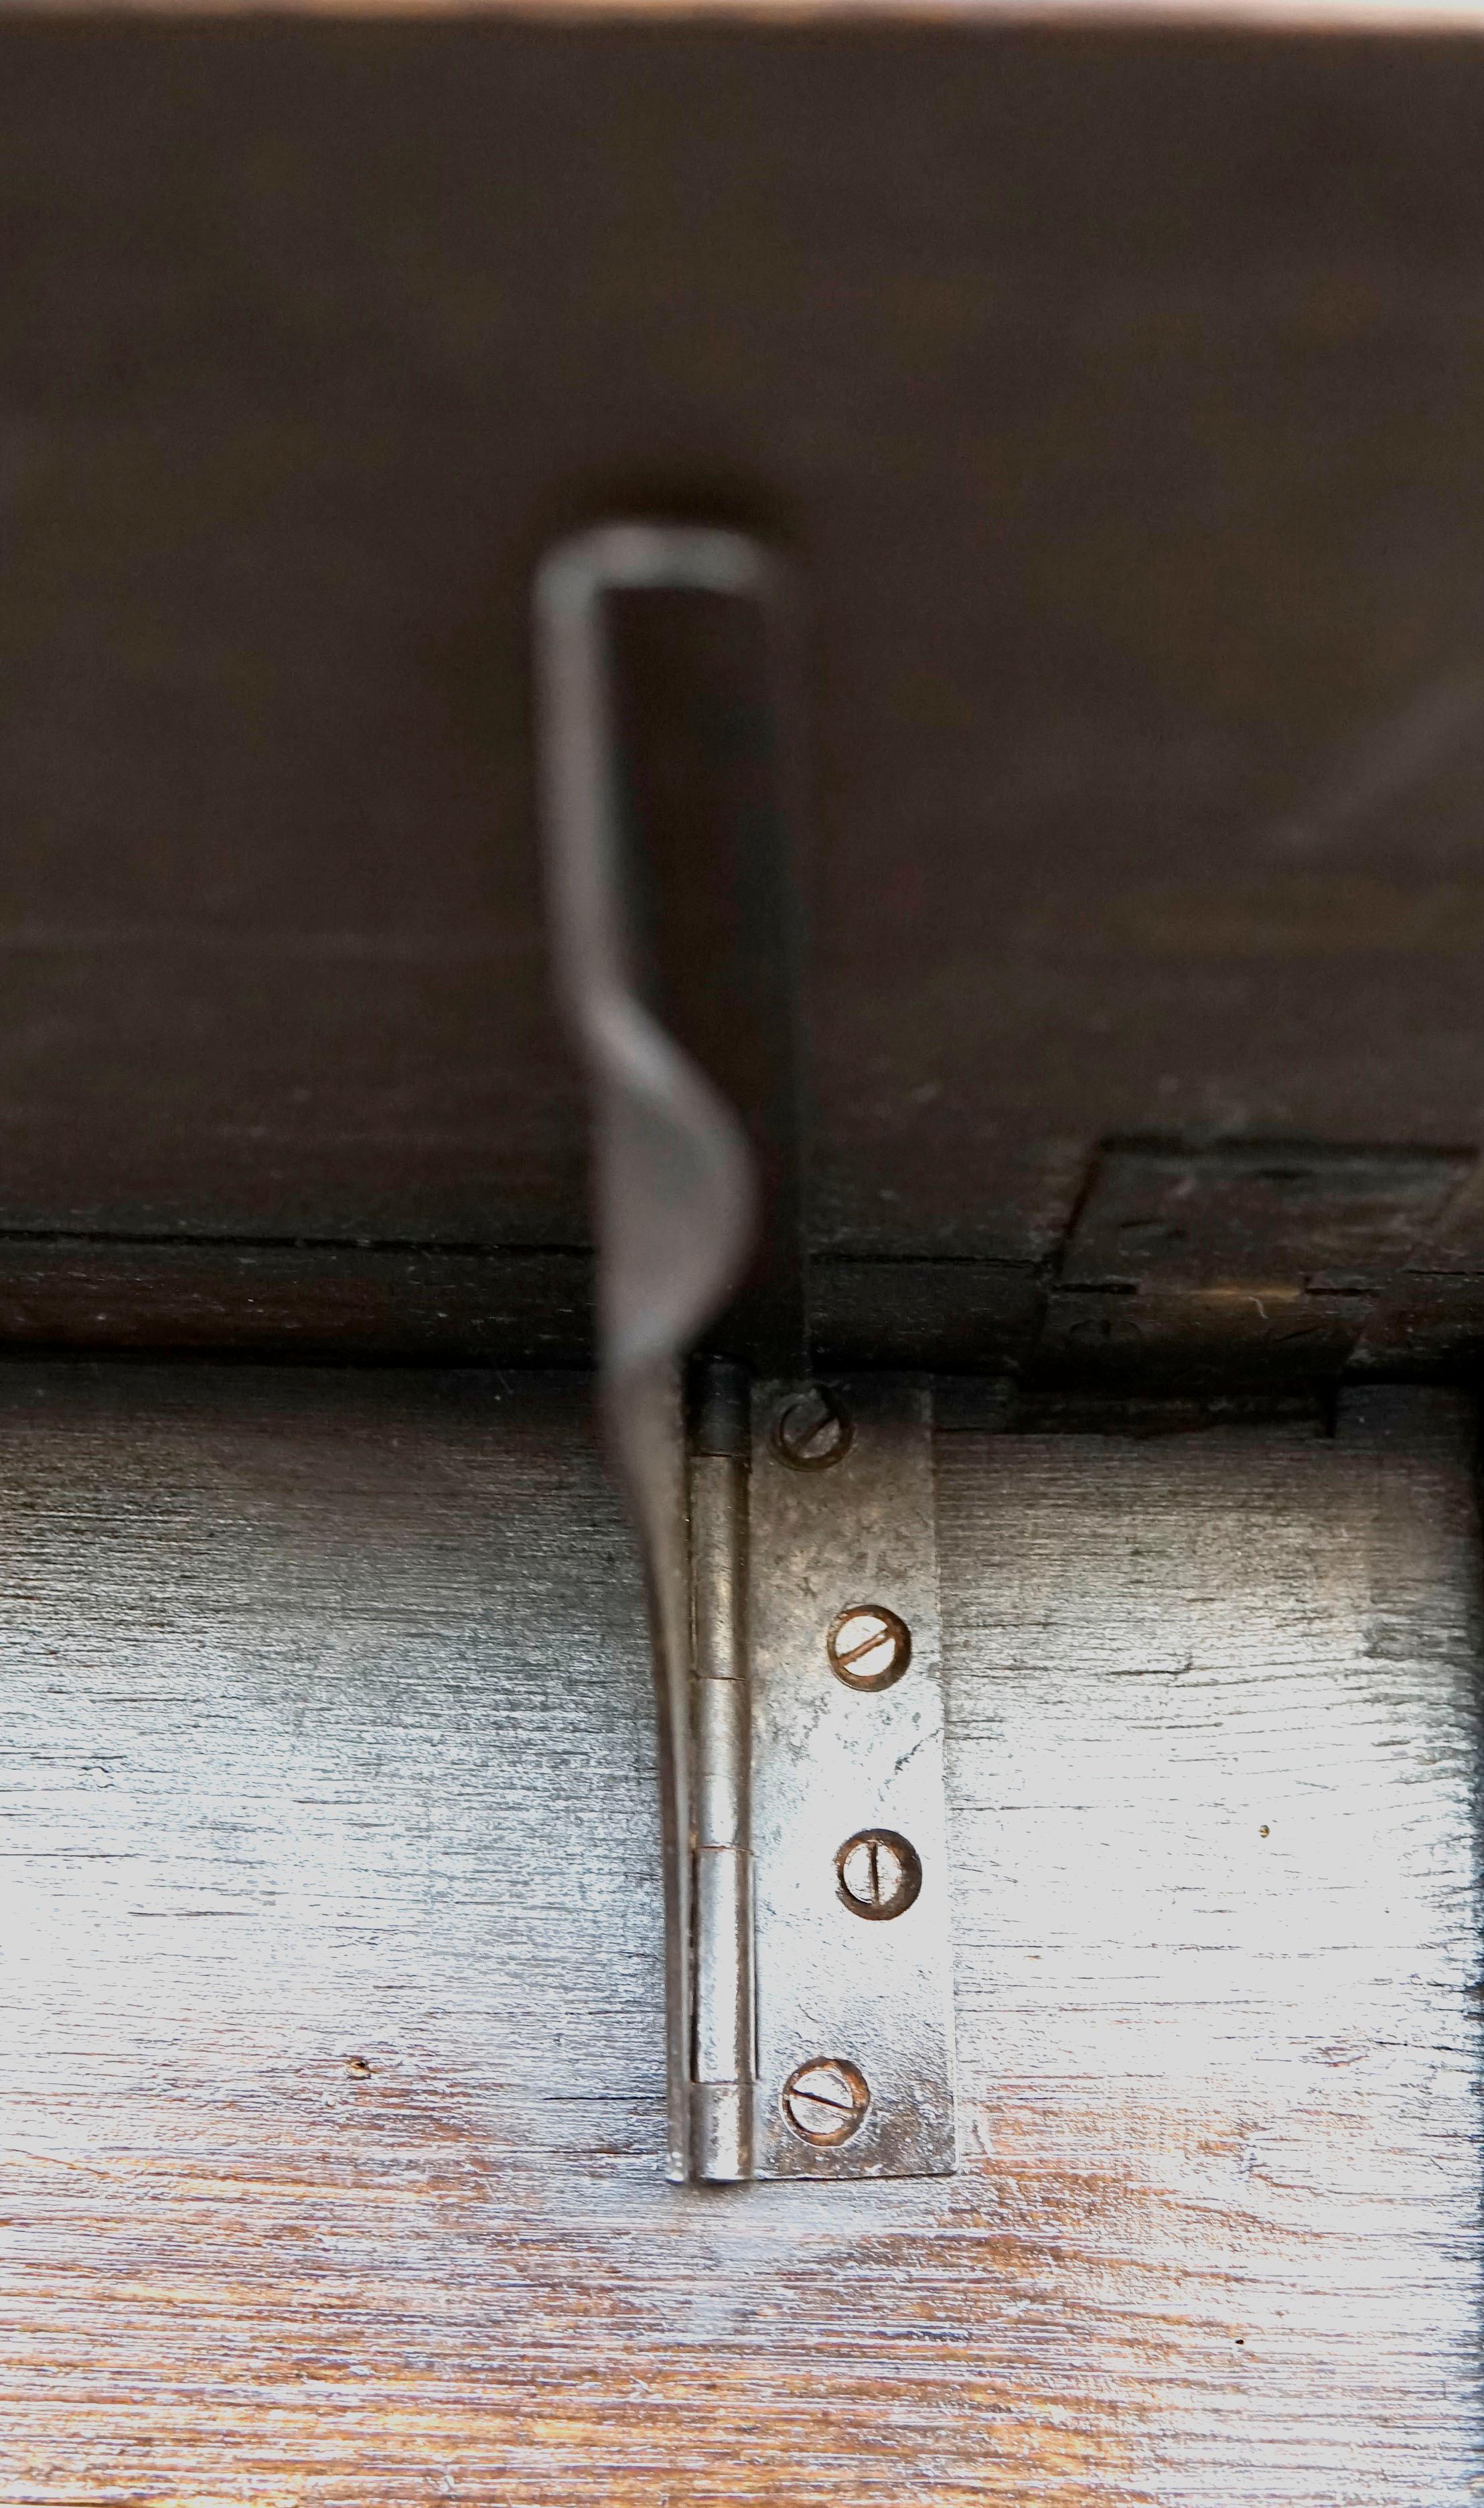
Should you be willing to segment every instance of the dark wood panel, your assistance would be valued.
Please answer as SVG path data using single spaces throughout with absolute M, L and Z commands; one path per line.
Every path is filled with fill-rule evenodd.
M 1459 39 L 993 23 L 60 20 L 0 17 L 0 219 L 4 226 L 0 766 L 9 829 L 0 896 L 0 1219 L 12 1226 L 578 1245 L 584 1236 L 579 1115 L 546 995 L 528 788 L 525 600 L 531 559 L 549 533 L 616 502 L 740 516 L 793 549 L 811 605 L 813 1181 L 815 1234 L 842 1252 L 978 1255 L 1029 1269 L 1055 1249 L 1101 1138 L 1249 1136 L 1475 1149 L 1484 1138 L 1484 673 L 1481 298 L 1483 48 Z M 1462 1278 L 1484 1273 L 1477 1230 L 1447 1256 Z
M 146 1352 L 308 1360 L 586 1366 L 593 1361 L 593 1264 L 584 1253 L 559 1248 L 492 1248 L 287 1242 L 0 1236 L 0 1344 L 14 1350 Z
M 518 2506 L 1054 2502 L 1072 2508 L 1465 2508 L 1484 2474 L 1476 2380 L 1480 2181 L 1477 1806 L 1478 1566 L 1466 1411 L 1445 1395 L 1367 1394 L 1328 1438 L 1301 1421 L 1172 1437 L 954 1435 L 939 1440 L 965 2168 L 955 2181 L 682 2194 L 663 2186 L 657 1813 L 637 1580 L 573 1383 L 415 1373 L 11 1366 L 0 1371 L 0 1963 L 4 2234 L 0 2249 L 0 2491 L 42 2508 L 122 2501 L 383 2508 L 432 2498 Z

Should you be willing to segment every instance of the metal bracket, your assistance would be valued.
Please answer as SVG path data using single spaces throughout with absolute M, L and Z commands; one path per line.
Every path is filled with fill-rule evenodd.
M 706 1369 L 689 1469 L 694 1634 L 693 2031 L 690 2161 L 700 2180 L 946 2174 L 955 2166 L 950 1917 L 944 1809 L 944 1745 L 929 1391 L 923 1381 L 883 1377 L 821 1389 L 762 1383 L 747 1397 L 739 1368 Z
M 688 1436 L 680 1397 L 682 1355 L 743 1281 L 760 1222 L 774 1258 L 732 1325 L 757 1353 L 803 1347 L 803 1281 L 787 1167 L 792 1144 L 752 1140 L 714 1080 L 655 1015 L 634 893 L 646 885 L 626 813 L 606 603 L 615 595 L 680 592 L 775 610 L 780 578 L 765 551 L 730 533 L 637 523 L 608 526 L 557 548 L 536 583 L 537 662 L 553 901 L 564 990 L 592 1078 L 596 1110 L 601 1345 L 607 1422 L 644 1555 L 660 1716 L 669 1983 L 670 2175 L 709 2181 L 944 2173 L 955 2165 L 949 1925 L 930 1406 L 924 1382 L 887 1377 L 831 1389 L 759 1376 L 729 1355 L 704 1364 Z M 773 1074 L 758 1102 L 789 1122 L 790 1088 L 778 1084 L 778 1019 L 757 1022 Z M 750 793 L 741 823 L 755 859 L 758 812 Z

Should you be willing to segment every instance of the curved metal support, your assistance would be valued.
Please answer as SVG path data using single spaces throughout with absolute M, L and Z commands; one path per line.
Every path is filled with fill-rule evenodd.
M 772 564 L 749 539 L 728 532 L 653 524 L 614 524 L 562 542 L 540 566 L 535 587 L 542 774 L 560 975 L 596 1091 L 601 1353 L 609 1384 L 617 1384 L 684 1349 L 737 1284 L 749 1247 L 755 1205 L 746 1142 L 731 1108 L 655 1018 L 641 996 L 632 922 L 603 603 L 613 593 L 640 590 L 706 591 L 757 602 L 773 590 Z
M 747 1140 L 732 1108 L 645 1002 L 633 899 L 633 866 L 624 819 L 607 601 L 618 593 L 680 590 L 770 603 L 778 589 L 774 564 L 751 540 L 727 531 L 638 522 L 604 525 L 558 545 L 537 572 L 534 602 L 541 781 L 560 983 L 588 1067 L 595 1107 L 599 1343 L 607 1427 L 642 1547 L 659 1705 L 667 1929 L 670 2175 L 691 2174 L 691 1733 L 692 1621 L 686 1461 L 680 1359 L 742 1280 L 752 1243 L 758 1202 Z

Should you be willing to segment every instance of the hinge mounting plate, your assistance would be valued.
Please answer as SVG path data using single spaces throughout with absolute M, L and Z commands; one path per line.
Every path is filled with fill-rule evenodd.
M 956 2161 L 941 1649 L 934 1521 L 930 1390 L 924 1380 L 880 1376 L 831 1387 L 826 1401 L 838 1434 L 812 1460 L 791 1460 L 778 1427 L 809 1395 L 795 1384 L 757 1383 L 747 1402 L 710 1403 L 707 1417 L 737 1420 L 733 1453 L 711 1428 L 690 1465 L 695 1647 L 691 2169 L 699 2178 L 847 2178 L 949 2173 Z

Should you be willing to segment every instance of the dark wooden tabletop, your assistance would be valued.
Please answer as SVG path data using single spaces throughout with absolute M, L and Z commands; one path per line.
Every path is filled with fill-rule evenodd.
M 1482 332 L 1484 44 L 1415 10 L 1310 14 L 1328 33 L 1129 7 L 1087 19 L 1051 13 L 186 15 L 0 13 L 0 163 L 8 523 L 0 753 L 11 832 L 0 903 L 0 1232 L 486 1248 L 580 1247 L 587 1239 L 577 1094 L 549 1000 L 529 765 L 528 599 L 533 564 L 559 531 L 616 509 L 743 519 L 794 557 L 806 603 L 812 1231 L 837 1256 L 983 1259 L 1011 1297 L 1064 1236 L 1100 1139 L 1233 1135 L 1458 1150 L 1484 1139 Z

